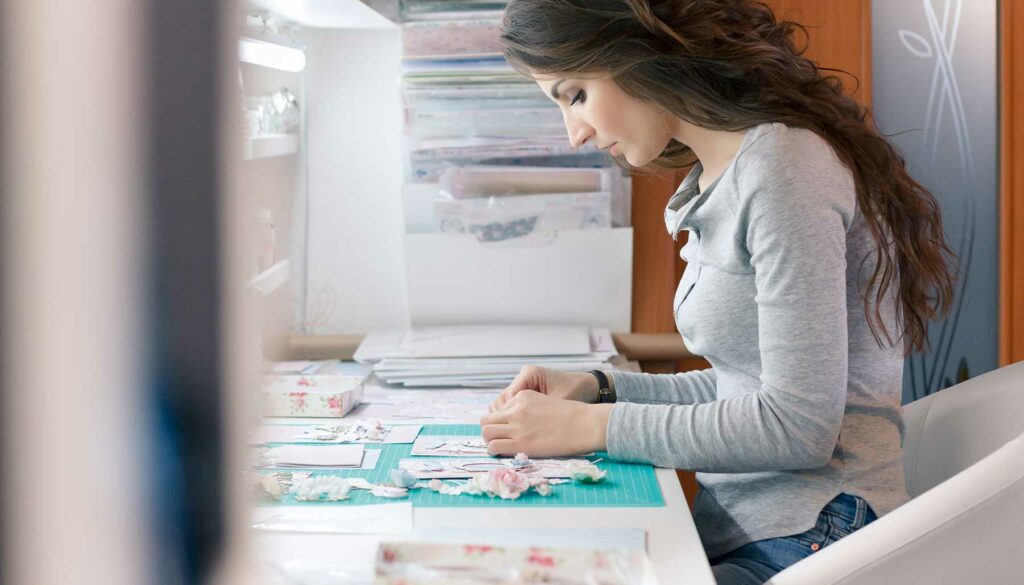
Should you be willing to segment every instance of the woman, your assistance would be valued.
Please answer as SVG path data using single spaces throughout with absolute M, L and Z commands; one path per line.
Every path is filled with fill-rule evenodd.
M 681 254 L 688 263 L 673 302 L 677 326 L 690 350 L 706 357 L 713 368 L 671 376 L 606 371 L 613 398 L 597 404 L 600 373 L 569 373 L 528 366 L 501 395 L 481 422 L 490 454 L 558 456 L 606 449 L 612 458 L 697 471 L 700 488 L 693 515 L 719 583 L 761 583 L 782 569 L 907 501 L 900 454 L 903 429 L 900 405 L 903 356 L 926 347 L 926 321 L 949 311 L 953 281 L 937 203 L 928 191 L 908 175 L 901 157 L 867 120 L 867 112 L 843 93 L 841 81 L 825 74 L 801 54 L 792 36 L 800 25 L 776 21 L 770 9 L 759 2 L 734 0 L 511 0 L 501 33 L 509 62 L 532 78 L 561 108 L 571 143 L 602 147 L 631 168 L 679 168 L 696 162 L 664 213 L 669 233 L 690 232 Z

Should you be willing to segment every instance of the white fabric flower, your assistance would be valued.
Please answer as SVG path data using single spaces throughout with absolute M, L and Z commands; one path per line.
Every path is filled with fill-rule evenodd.
M 597 483 L 604 479 L 607 473 L 588 461 L 570 461 L 563 464 L 563 469 L 565 473 L 574 479 L 583 483 Z

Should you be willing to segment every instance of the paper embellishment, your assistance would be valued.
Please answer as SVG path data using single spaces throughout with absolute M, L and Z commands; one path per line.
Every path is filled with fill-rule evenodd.
M 486 443 L 480 436 L 423 436 L 416 439 L 412 448 L 411 455 L 416 456 L 468 457 L 479 457 L 488 455 Z
M 527 464 L 516 468 L 517 463 L 512 459 L 482 458 L 453 458 L 449 459 L 431 458 L 417 458 L 399 460 L 399 468 L 407 471 L 419 479 L 446 478 L 470 478 L 475 474 L 484 473 L 501 469 L 515 469 L 532 477 L 557 478 L 571 478 L 573 473 L 564 467 L 565 463 L 590 464 L 585 460 L 542 459 L 532 460 Z
M 257 443 L 273 443 L 277 442 L 288 443 L 353 443 L 386 444 L 411 443 L 415 440 L 422 428 L 420 425 L 385 425 L 380 421 L 371 422 L 363 421 L 359 423 L 331 425 L 263 425 L 256 438 Z

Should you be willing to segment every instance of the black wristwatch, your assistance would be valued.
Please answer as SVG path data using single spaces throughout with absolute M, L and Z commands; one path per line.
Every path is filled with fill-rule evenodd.
M 598 398 L 597 403 L 616 403 L 616 393 L 610 386 L 609 381 L 605 373 L 599 370 L 592 370 L 588 372 L 595 376 L 598 382 L 599 387 L 598 392 Z

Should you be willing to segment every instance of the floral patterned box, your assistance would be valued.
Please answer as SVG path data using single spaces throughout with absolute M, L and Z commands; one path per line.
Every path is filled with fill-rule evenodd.
M 363 394 L 363 378 L 358 376 L 338 375 L 264 375 L 261 394 L 262 402 L 262 412 L 264 416 L 297 417 L 342 417 L 361 402 Z

